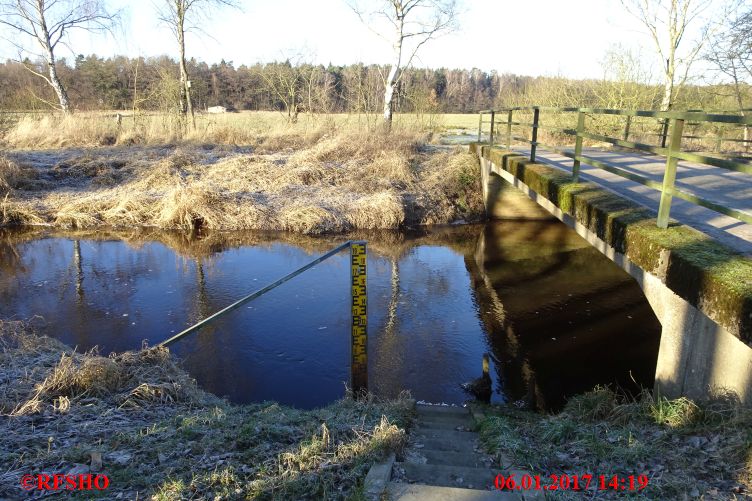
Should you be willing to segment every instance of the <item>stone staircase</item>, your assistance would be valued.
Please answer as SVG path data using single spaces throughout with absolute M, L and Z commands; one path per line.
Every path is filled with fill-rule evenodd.
M 404 459 L 400 462 L 388 462 L 382 466 L 381 473 L 383 480 L 374 482 L 373 469 L 366 481 L 366 490 L 372 499 L 387 499 L 393 501 L 420 501 L 437 500 L 477 501 L 520 500 L 525 499 L 519 494 L 495 490 L 494 481 L 497 474 L 506 473 L 493 463 L 493 459 L 479 451 L 477 433 L 473 432 L 475 421 L 467 408 L 459 407 L 420 404 L 416 406 L 417 418 L 411 431 Z

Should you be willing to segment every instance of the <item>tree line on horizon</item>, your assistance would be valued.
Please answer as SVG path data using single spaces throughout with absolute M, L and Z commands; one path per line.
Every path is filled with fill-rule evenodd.
M 752 4 L 747 0 L 620 0 L 624 10 L 642 25 L 659 64 L 654 69 L 658 78 L 643 69 L 646 62 L 626 49 L 614 46 L 606 52 L 604 79 L 581 80 L 559 77 L 530 77 L 471 69 L 415 69 L 412 63 L 419 49 L 433 38 L 457 29 L 458 0 L 345 0 L 361 22 L 390 42 L 393 50 L 389 64 L 326 66 L 307 63 L 302 55 L 285 61 L 236 67 L 230 62 L 209 65 L 186 56 L 185 35 L 205 21 L 214 8 L 240 8 L 238 0 L 161 0 L 155 4 L 157 19 L 174 34 L 178 52 L 176 60 L 166 56 L 145 58 L 77 56 L 71 65 L 55 53 L 60 44 L 69 46 L 68 35 L 71 31 L 110 32 L 119 21 L 120 11 L 110 11 L 106 0 L 68 0 L 59 3 L 36 0 L 0 0 L 0 25 L 26 39 L 28 44 L 4 37 L 19 49 L 19 57 L 0 65 L 0 109 L 53 107 L 67 113 L 75 109 L 150 109 L 175 112 L 195 123 L 193 110 L 219 105 L 238 110 L 281 110 L 294 122 L 301 112 L 334 112 L 381 113 L 388 131 L 394 111 L 425 113 L 467 113 L 486 108 L 522 105 L 579 106 L 637 109 L 698 109 L 746 113 L 749 109 L 750 85 L 752 78 Z M 710 64 L 717 83 L 700 85 L 691 80 L 693 64 L 701 59 Z M 700 30 L 694 38 L 688 35 L 691 26 Z
M 213 106 L 223 106 L 230 110 L 278 110 L 294 120 L 300 112 L 323 113 L 380 113 L 383 106 L 383 76 L 389 66 L 356 64 L 342 66 L 299 63 L 288 61 L 235 66 L 231 61 L 210 64 L 192 59 L 188 62 L 194 105 L 198 111 Z M 484 109 L 535 104 L 547 106 L 583 106 L 634 109 L 655 109 L 660 105 L 662 90 L 661 85 L 640 83 L 618 73 L 601 79 L 573 79 L 561 77 L 536 77 L 483 71 L 479 69 L 408 68 L 395 93 L 395 108 L 398 112 L 419 113 L 473 113 Z M 70 66 L 65 59 L 59 60 L 57 71 L 69 94 L 74 108 L 81 111 L 110 110 L 171 111 L 179 100 L 178 62 L 167 56 L 130 58 L 121 56 L 107 58 L 79 55 Z M 8 61 L 0 64 L 0 110 L 47 110 L 55 97 L 50 86 L 27 70 L 21 63 Z M 675 109 L 696 109 L 731 111 L 739 109 L 731 84 L 710 85 L 684 85 L 677 94 Z M 742 104 L 750 103 L 752 87 L 742 84 Z

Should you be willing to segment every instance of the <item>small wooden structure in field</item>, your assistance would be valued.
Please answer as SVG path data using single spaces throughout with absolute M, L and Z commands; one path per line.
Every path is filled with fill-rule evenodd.
M 213 106 L 207 108 L 207 112 L 211 114 L 224 113 L 226 113 L 226 107 L 222 106 Z

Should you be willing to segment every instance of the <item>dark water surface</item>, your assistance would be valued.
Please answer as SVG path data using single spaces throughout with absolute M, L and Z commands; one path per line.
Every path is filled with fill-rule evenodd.
M 480 376 L 482 353 L 493 353 L 492 372 L 496 401 L 523 399 L 541 409 L 556 409 L 566 397 L 599 384 L 616 383 L 627 388 L 652 385 L 660 331 L 658 322 L 635 282 L 565 226 L 556 222 L 505 222 L 401 232 L 355 234 L 369 242 L 369 390 L 384 396 L 395 396 L 406 388 L 419 400 L 459 403 L 467 399 L 458 384 Z M 138 348 L 146 338 L 152 345 L 311 260 L 351 236 L 311 237 L 282 234 L 236 232 L 199 235 L 153 231 L 66 232 L 38 230 L 0 231 L 0 319 L 27 319 L 36 316 L 40 331 L 84 351 L 98 344 L 101 353 Z M 350 345 L 349 273 L 347 253 L 342 253 L 181 341 L 171 347 L 203 388 L 239 403 L 271 400 L 306 408 L 323 405 L 342 396 L 349 377 Z

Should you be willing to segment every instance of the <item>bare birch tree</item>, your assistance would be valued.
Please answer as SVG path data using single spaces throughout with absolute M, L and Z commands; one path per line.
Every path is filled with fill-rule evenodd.
M 745 116 L 749 112 L 748 105 L 750 83 L 752 82 L 752 7 L 746 2 L 738 1 L 729 5 L 723 16 L 723 24 L 720 32 L 708 49 L 705 55 L 706 59 L 713 64 L 719 73 L 730 80 L 736 104 L 741 115 Z M 750 141 L 750 127 L 744 126 L 744 141 Z M 749 143 L 745 142 L 745 150 L 749 150 Z
M 31 39 L 40 48 L 39 52 L 33 51 L 15 39 L 8 39 L 19 51 L 19 61 L 30 72 L 43 79 L 53 88 L 58 99 L 58 106 L 65 113 L 70 112 L 70 102 L 66 89 L 58 75 L 56 66 L 57 62 L 56 51 L 61 44 L 66 45 L 69 33 L 78 30 L 93 32 L 109 30 L 117 20 L 117 13 L 108 13 L 103 0 L 0 0 L 0 24 Z M 46 74 L 29 64 L 27 60 L 29 54 L 43 60 L 46 67 Z
M 663 67 L 664 87 L 660 108 L 663 112 L 671 108 L 675 100 L 676 88 L 684 85 L 689 77 L 691 68 L 710 36 L 710 25 L 701 18 L 715 0 L 621 0 L 623 7 L 647 29 Z M 698 25 L 698 36 L 687 44 L 688 29 Z
M 183 116 L 191 115 L 192 125 L 195 129 L 195 119 L 191 95 L 191 83 L 188 72 L 185 48 L 185 41 L 186 33 L 190 31 L 201 31 L 199 21 L 207 19 L 211 9 L 226 6 L 237 7 L 235 0 L 163 0 L 158 15 L 159 20 L 168 26 L 173 33 L 178 44 L 180 81 L 179 110 Z
M 393 113 L 394 93 L 404 74 L 403 70 L 411 65 L 420 48 L 430 40 L 456 28 L 457 13 L 455 0 L 380 0 L 378 10 L 368 12 L 361 8 L 353 1 L 350 6 L 365 24 L 392 44 L 393 52 L 389 72 L 384 79 L 384 93 L 383 120 L 387 131 L 391 128 Z M 386 21 L 389 35 L 374 27 L 379 21 Z
M 742 88 L 746 84 L 752 83 L 752 7 L 737 2 L 729 8 L 723 17 L 724 23 L 720 32 L 708 49 L 705 55 L 706 59 L 713 64 L 722 75 L 730 79 L 734 88 L 735 98 L 740 110 L 745 109 Z

